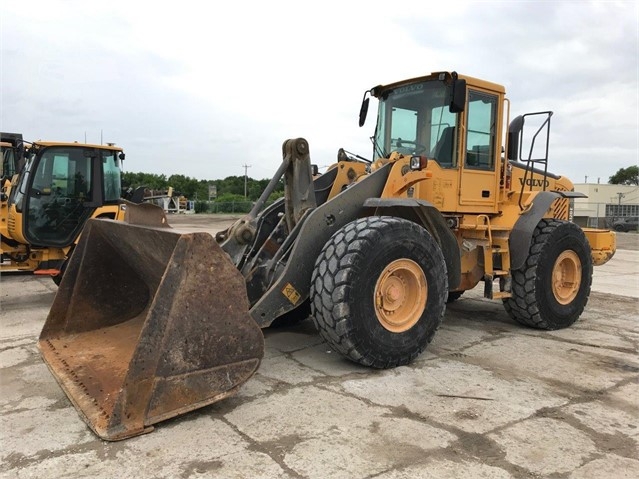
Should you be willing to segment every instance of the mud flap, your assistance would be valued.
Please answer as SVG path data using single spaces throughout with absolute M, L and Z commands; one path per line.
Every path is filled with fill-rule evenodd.
M 81 239 L 72 256 L 40 336 L 38 345 L 45 362 L 80 414 L 97 435 L 106 440 L 120 440 L 150 431 L 155 423 L 213 403 L 234 394 L 256 371 L 263 356 L 264 339 L 260 329 L 248 313 L 249 306 L 244 279 L 209 233 L 176 233 L 172 229 L 129 224 L 108 220 L 88 220 Z

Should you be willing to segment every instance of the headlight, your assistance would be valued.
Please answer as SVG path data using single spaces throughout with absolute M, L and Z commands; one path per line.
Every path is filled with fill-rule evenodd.
M 426 156 L 414 155 L 410 158 L 410 169 L 413 170 L 421 170 L 426 168 L 428 160 Z

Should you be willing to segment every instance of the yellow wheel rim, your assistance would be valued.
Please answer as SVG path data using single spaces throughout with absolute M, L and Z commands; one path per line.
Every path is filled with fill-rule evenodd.
M 406 259 L 398 259 L 389 264 L 379 277 L 375 286 L 374 295 L 375 310 L 377 318 L 383 327 L 391 332 L 398 333 L 406 331 L 416 324 L 424 311 L 427 299 L 427 283 L 425 275 L 420 266 L 412 260 Z
M 555 262 L 552 273 L 552 291 L 555 298 L 560 304 L 565 305 L 570 304 L 576 297 L 580 288 L 582 271 L 580 259 L 574 251 L 570 250 L 566 250 L 560 254 Z

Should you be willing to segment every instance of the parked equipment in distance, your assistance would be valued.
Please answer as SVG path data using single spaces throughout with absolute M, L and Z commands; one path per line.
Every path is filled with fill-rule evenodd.
M 1 133 L 0 137 L 3 141 L 3 169 L 0 202 L 0 216 L 1 252 L 0 271 L 32 271 L 36 274 L 51 276 L 56 283 L 60 282 L 66 263 L 78 241 L 85 222 L 91 218 L 123 219 L 125 206 L 121 202 L 121 189 L 120 164 L 124 157 L 123 149 L 114 145 L 97 145 L 73 143 L 38 141 L 25 145 L 20 134 Z

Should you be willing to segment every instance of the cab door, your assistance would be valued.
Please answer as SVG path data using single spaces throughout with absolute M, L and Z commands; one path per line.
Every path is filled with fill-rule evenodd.
M 495 212 L 497 208 L 498 185 L 496 160 L 498 156 L 498 147 L 497 134 L 499 126 L 498 121 L 498 96 L 490 93 L 473 90 L 468 90 L 468 104 L 466 109 L 464 134 L 462 140 L 462 149 L 460 175 L 459 210 L 467 212 L 486 213 Z
M 33 245 L 62 247 L 71 245 L 94 209 L 93 195 L 101 192 L 101 188 L 95 189 L 94 167 L 98 159 L 95 152 L 89 148 L 52 146 L 44 149 L 33 166 L 25 202 L 24 235 L 28 242 Z

